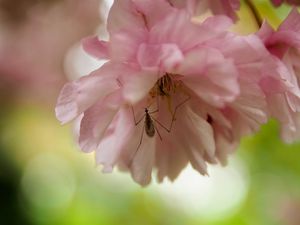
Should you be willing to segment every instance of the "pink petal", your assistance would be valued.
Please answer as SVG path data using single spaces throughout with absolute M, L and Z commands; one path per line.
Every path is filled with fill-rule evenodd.
M 144 27 L 146 30 L 146 28 L 142 14 L 138 12 L 138 11 L 135 5 L 132 0 L 115 0 L 110 10 L 107 23 L 108 23 L 107 28 L 110 33 L 125 29 L 130 30 L 140 29 Z
M 171 13 L 163 20 L 155 25 L 150 32 L 150 38 L 149 43 L 176 43 L 183 52 L 192 48 L 206 41 L 223 33 L 225 31 L 221 30 L 215 31 L 215 30 L 204 25 L 198 25 L 191 22 L 190 14 L 186 11 L 182 10 L 178 10 L 177 12 Z
M 230 28 L 233 24 L 232 20 L 229 17 L 221 15 L 216 16 L 208 17 L 203 23 L 203 25 L 210 29 L 214 29 L 216 32 L 220 32 L 222 30 L 226 30 Z
M 298 8 L 293 8 L 289 15 L 288 16 L 282 23 L 279 27 L 278 30 L 279 31 L 293 31 L 297 33 L 299 33 L 300 31 L 300 14 L 297 9 Z
M 216 139 L 215 137 L 216 143 L 216 156 L 223 166 L 225 166 L 227 163 L 227 159 L 228 155 L 234 151 L 237 147 L 238 143 L 232 143 L 227 140 L 224 136 L 217 132 Z
M 178 176 L 182 170 L 188 163 L 188 159 L 185 152 L 185 148 L 179 143 L 181 138 L 180 133 L 176 133 L 185 128 L 180 126 L 180 122 L 177 126 L 177 124 L 181 119 L 180 115 L 182 115 L 182 111 L 178 111 L 175 116 L 176 120 L 172 129 L 170 133 L 166 132 L 161 126 L 157 125 L 157 128 L 161 134 L 162 140 L 157 138 L 156 149 L 156 166 L 158 170 L 157 175 L 159 182 L 163 181 L 164 177 L 168 177 L 170 180 L 174 180 Z M 159 114 L 156 118 L 167 127 L 170 127 L 172 120 L 169 107 L 167 104 L 161 104 L 159 107 Z M 174 98 L 174 105 L 178 105 L 180 103 Z
M 136 61 L 137 53 L 139 46 L 141 43 L 146 41 L 146 31 L 141 29 L 137 29 L 135 30 L 121 30 L 112 34 L 110 40 L 110 55 L 112 60 L 122 62 L 134 62 Z
M 272 116 L 279 120 L 283 125 L 288 125 L 295 128 L 292 116 L 291 117 L 292 113 L 290 112 L 290 108 L 286 100 L 284 95 L 278 94 L 267 95 L 268 106 Z
M 184 151 L 184 150 L 179 147 L 178 146 L 175 141 L 174 142 L 171 138 L 163 137 L 163 141 L 157 141 L 156 160 L 156 166 L 158 170 L 157 175 L 159 183 L 163 181 L 164 177 L 168 177 L 171 181 L 173 181 L 177 178 L 180 173 L 186 166 L 188 162 L 188 160 Z
M 300 32 L 298 33 L 290 31 L 279 31 L 271 37 L 270 38 L 268 44 L 273 47 L 272 50 L 278 48 L 278 49 L 283 48 L 283 53 L 285 53 L 290 45 L 291 46 L 292 46 L 300 49 Z M 279 54 L 278 54 L 280 56 L 284 54 Z M 279 45 L 282 44 L 284 45 Z
M 184 149 L 187 154 L 187 156 L 191 163 L 194 168 L 204 175 L 207 174 L 207 167 L 205 161 L 205 157 L 207 154 L 211 158 L 213 158 L 215 153 L 215 144 L 213 135 L 213 131 L 209 123 L 187 107 L 183 107 L 177 115 L 185 115 L 176 118 L 176 123 L 172 131 L 175 132 L 177 137 L 176 142 L 180 148 Z
M 146 71 L 139 71 L 122 77 L 123 97 L 133 105 L 148 96 L 149 92 L 159 78 L 157 71 L 148 71 L 144 70 Z
M 243 64 L 257 63 L 259 64 L 262 59 L 269 57 L 269 53 L 260 38 L 255 35 L 241 36 L 236 35 L 231 33 L 224 38 L 217 39 L 212 41 L 208 43 L 209 46 L 217 48 L 221 51 L 225 58 L 231 58 L 235 61 L 233 62 L 238 65 Z
M 193 145 L 194 147 L 196 146 L 201 148 L 212 158 L 214 158 L 215 152 L 215 144 L 213 131 L 211 126 L 206 120 L 202 118 L 194 112 L 192 111 L 187 111 L 187 117 L 189 117 L 190 126 L 198 136 L 197 138 L 201 143 L 201 145 Z M 196 150 L 191 148 L 192 152 Z M 191 138 L 193 137 L 192 135 Z
M 154 0 L 156 1 L 150 0 L 132 0 L 134 3 L 138 11 L 139 12 L 143 15 L 145 22 L 146 25 L 149 29 L 154 25 L 161 20 L 167 15 L 174 10 L 169 3 L 165 0 Z
M 127 108 L 122 108 L 117 114 L 114 119 L 110 126 L 106 132 L 105 136 L 100 143 L 96 152 L 96 160 L 97 164 L 103 164 L 103 172 L 110 172 L 114 166 L 119 160 L 123 150 L 127 148 L 128 143 L 133 136 L 132 136 L 135 129 L 135 125 L 133 122 L 131 110 Z
M 212 105 L 220 107 L 226 102 L 232 101 L 236 98 L 239 93 L 239 85 L 237 79 L 238 74 L 231 60 L 226 59 L 217 51 L 212 49 L 206 48 L 202 48 L 189 53 L 186 57 L 184 61 L 179 69 L 179 73 L 185 75 L 183 79 L 184 84 L 188 86 L 192 90 L 201 98 L 208 103 Z
M 234 20 L 237 20 L 238 18 L 236 14 L 235 10 L 238 10 L 240 6 L 240 4 L 239 0 L 210 0 L 210 7 L 213 13 L 216 14 L 224 14 L 228 16 Z
M 121 72 L 117 65 L 113 65 L 109 63 L 107 63 L 99 69 L 93 72 L 89 75 L 81 78 L 72 82 L 66 84 L 61 91 L 60 95 L 57 102 L 56 110 L 56 117 L 63 123 L 68 122 L 76 117 L 96 102 L 108 94 L 119 88 L 115 79 L 114 78 Z
M 88 152 L 96 149 L 98 146 L 104 134 L 112 120 L 122 104 L 121 91 L 116 91 L 94 105 L 84 112 L 84 116 L 81 121 L 80 132 L 79 142 L 80 146 L 83 151 Z
M 244 81 L 240 81 L 241 85 L 241 90 L 243 90 L 238 98 L 234 102 L 230 104 L 238 113 L 238 117 L 243 121 L 240 121 L 235 115 L 232 119 L 235 125 L 240 126 L 238 123 L 246 125 L 248 128 L 243 127 L 239 134 L 240 138 L 243 135 L 247 135 L 253 132 L 258 130 L 262 124 L 266 123 L 268 119 L 267 109 L 267 105 L 266 101 L 265 96 L 258 84 L 251 82 Z M 249 130 L 245 132 L 243 130 Z M 250 133 L 246 133 L 249 131 Z
M 108 47 L 109 43 L 105 41 L 101 41 L 97 38 L 99 37 L 87 37 L 82 40 L 82 45 L 84 50 L 90 55 L 99 59 L 107 59 L 109 58 Z
M 274 30 L 267 21 L 264 21 L 258 32 L 256 33 L 263 42 L 266 43 L 268 40 L 272 35 L 275 31 Z
M 141 44 L 138 51 L 137 59 L 142 68 L 156 68 L 158 71 L 161 67 L 163 71 L 169 71 L 171 70 L 183 60 L 183 55 L 179 48 L 178 48 L 176 44 L 163 44 L 159 45 L 147 44 Z
M 143 186 L 148 185 L 151 181 L 151 177 L 152 169 L 154 165 L 155 153 L 155 144 L 156 138 L 151 138 L 146 135 L 144 135 L 145 139 L 144 137 L 142 144 L 136 153 L 135 157 L 133 159 L 132 164 L 130 169 L 131 171 L 132 178 L 138 183 Z

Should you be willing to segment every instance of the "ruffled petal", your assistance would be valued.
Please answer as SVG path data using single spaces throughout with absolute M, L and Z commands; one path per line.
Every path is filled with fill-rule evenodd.
M 238 19 L 237 15 L 235 11 L 239 9 L 240 5 L 240 1 L 238 0 L 209 0 L 210 2 L 210 8 L 214 14 L 218 15 L 219 14 L 224 14 L 236 21 Z
M 298 8 L 293 8 L 289 15 L 288 16 L 282 23 L 279 27 L 278 30 L 279 31 L 293 31 L 297 33 L 300 33 L 300 14 L 297 9 Z
M 143 15 L 147 28 L 149 29 L 158 22 L 160 21 L 174 9 L 166 0 L 154 0 L 156 1 L 150 0 L 132 0 L 134 3 L 138 11 L 139 12 Z
M 208 103 L 212 105 L 220 107 L 224 105 L 225 102 L 231 102 L 237 97 L 239 93 L 238 74 L 236 69 L 231 60 L 226 59 L 216 50 L 211 49 L 207 48 L 202 48 L 191 52 L 186 56 L 184 61 L 178 70 L 180 74 L 184 74 L 183 81 L 186 86 L 187 86 L 202 99 Z
M 157 174 L 158 182 L 162 182 L 165 177 L 167 177 L 172 181 L 174 181 L 178 176 L 183 169 L 188 164 L 188 160 L 184 151 L 184 149 L 182 149 L 175 144 L 177 143 L 170 138 L 162 136 L 162 141 L 157 141 L 156 152 L 156 166 L 158 170 Z
M 183 10 L 178 10 L 177 12 L 171 13 L 163 20 L 155 25 L 150 32 L 150 38 L 149 43 L 176 43 L 183 53 L 184 52 L 212 38 L 224 33 L 224 30 L 219 30 L 217 31 L 205 25 L 198 24 L 192 23 L 190 15 L 187 11 Z
M 119 87 L 115 79 L 115 77 L 123 72 L 118 65 L 107 63 L 99 69 L 95 71 L 90 74 L 72 82 L 66 84 L 61 91 L 57 103 L 55 111 L 56 111 L 56 117 L 63 123 L 69 122 L 83 112 L 97 101 L 115 90 Z
M 113 33 L 117 31 L 126 29 L 127 30 L 132 30 L 144 28 L 146 29 L 146 27 L 143 16 L 141 13 L 139 13 L 135 5 L 132 0 L 115 0 L 110 10 L 107 23 L 107 28 L 110 33 Z
M 229 17 L 221 15 L 216 16 L 209 17 L 203 22 L 203 26 L 206 26 L 208 28 L 213 29 L 217 32 L 221 32 L 220 31 L 229 29 L 233 24 L 232 20 Z
M 175 123 L 176 123 L 173 129 L 177 138 L 176 139 L 177 143 L 180 148 L 184 149 L 193 167 L 203 175 L 207 174 L 207 166 L 205 160 L 206 154 L 210 158 L 214 158 L 215 152 L 215 145 L 212 127 L 210 125 L 207 121 L 200 116 L 194 112 L 187 106 L 182 106 L 182 109 L 177 114 Z M 179 116 L 183 114 L 185 116 Z
M 146 35 L 144 30 L 137 30 L 133 32 L 123 30 L 113 34 L 111 37 L 111 41 L 110 50 L 111 59 L 115 61 L 126 62 L 136 62 L 137 53 L 140 43 L 145 42 L 146 40 Z
M 149 137 L 144 133 L 142 141 L 142 143 L 135 153 L 130 165 L 130 169 L 132 177 L 136 182 L 143 186 L 148 185 L 151 181 L 151 179 L 152 169 L 154 165 L 155 155 L 155 151 L 156 137 Z M 145 132 L 143 129 L 141 132 Z
M 274 30 L 266 20 L 265 20 L 261 26 L 258 32 L 256 33 L 261 40 L 266 44 L 271 35 L 275 32 Z
M 240 81 L 241 85 L 241 90 L 243 90 L 238 98 L 234 102 L 229 105 L 234 108 L 239 115 L 234 114 L 230 115 L 232 116 L 231 120 L 233 124 L 238 127 L 233 127 L 234 132 L 240 137 L 250 134 L 258 130 L 260 126 L 268 121 L 268 115 L 267 104 L 265 96 L 258 84 L 245 82 L 246 81 Z
M 162 182 L 165 177 L 167 177 L 173 181 L 180 173 L 184 167 L 188 164 L 188 160 L 187 156 L 185 152 L 185 148 L 182 148 L 182 145 L 178 141 L 182 138 L 177 136 L 178 129 L 183 129 L 185 128 L 180 128 L 180 124 L 176 125 L 179 120 L 181 111 L 180 111 L 175 114 L 176 119 L 174 122 L 175 127 L 171 128 L 170 133 L 165 130 L 166 129 L 157 124 L 157 128 L 160 133 L 162 139 L 160 141 L 158 138 L 156 145 L 156 157 L 157 177 L 159 182 Z M 172 119 L 172 115 L 170 112 L 169 106 L 166 104 L 160 104 L 159 111 L 159 115 L 157 116 L 157 120 L 166 127 L 169 128 L 171 127 Z M 173 103 L 177 105 L 180 104 L 177 100 Z
M 90 55 L 99 59 L 108 59 L 109 57 L 109 52 L 108 48 L 109 43 L 105 41 L 101 41 L 97 38 L 99 37 L 87 37 L 82 40 L 82 45 L 84 50 Z
M 133 136 L 133 132 L 135 131 L 135 125 L 133 122 L 131 111 L 129 108 L 122 108 L 117 114 L 107 130 L 105 136 L 100 143 L 96 151 L 96 164 L 103 164 L 103 172 L 111 172 L 113 168 L 120 158 L 123 150 L 127 148 L 128 143 Z
M 138 51 L 137 59 L 139 63 L 142 68 L 150 69 L 154 69 L 158 70 L 162 69 L 164 71 L 169 71 L 171 70 L 182 61 L 184 56 L 176 44 L 162 44 L 158 45 L 148 44 L 141 44 Z
M 124 99 L 125 99 L 133 105 L 149 95 L 148 94 L 151 89 L 155 84 L 159 76 L 156 71 L 149 71 L 146 70 L 142 71 L 138 71 L 134 73 L 124 76 L 122 76 L 122 86 Z
M 89 152 L 97 148 L 105 132 L 109 125 L 112 121 L 115 115 L 121 106 L 122 104 L 122 100 L 121 91 L 119 90 L 111 94 L 101 101 L 95 104 L 84 112 L 84 116 L 81 121 L 80 132 L 79 143 L 82 150 L 86 152 Z
M 227 33 L 226 37 L 212 40 L 206 44 L 210 46 L 218 49 L 221 51 L 225 58 L 232 58 L 237 65 L 254 63 L 252 64 L 259 64 L 262 59 L 269 57 L 269 53 L 261 39 L 257 35 L 239 36 L 232 33 Z

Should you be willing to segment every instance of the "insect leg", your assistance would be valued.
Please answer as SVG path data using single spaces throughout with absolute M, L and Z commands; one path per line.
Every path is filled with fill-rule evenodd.
M 157 113 L 159 110 L 157 109 L 151 112 L 148 113 L 150 114 Z
M 188 97 L 176 106 L 172 117 L 172 123 L 175 119 L 175 116 L 176 112 L 178 109 L 180 107 L 184 104 L 189 100 L 192 98 L 189 96 Z
M 135 125 L 137 125 L 144 119 L 145 115 L 145 113 L 137 122 L 136 119 L 134 111 L 133 106 L 131 106 L 133 116 Z
M 160 133 L 156 126 L 154 126 L 155 129 L 161 141 L 162 141 L 162 138 Z
M 136 150 L 135 151 L 130 158 L 129 165 L 131 165 L 131 164 L 133 160 L 133 159 L 137 153 L 142 143 L 144 133 L 145 127 L 145 125 L 143 125 L 142 132 L 139 143 Z
M 191 97 L 189 95 L 188 97 L 176 106 L 174 112 L 172 116 L 172 120 L 170 125 L 169 128 L 168 128 L 155 118 L 153 117 L 150 117 L 163 128 L 168 132 L 170 133 L 174 122 L 175 120 L 175 115 L 178 109 L 179 108 L 189 100 L 190 100 Z

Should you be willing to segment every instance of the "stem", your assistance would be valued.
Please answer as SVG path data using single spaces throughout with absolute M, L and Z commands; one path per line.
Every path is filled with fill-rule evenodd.
M 246 4 L 252 13 L 258 26 L 258 28 L 260 28 L 262 24 L 262 19 L 257 9 L 253 3 L 252 0 L 244 0 Z

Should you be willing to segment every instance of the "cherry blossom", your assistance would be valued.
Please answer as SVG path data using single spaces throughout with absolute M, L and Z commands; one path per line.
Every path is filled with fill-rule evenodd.
M 300 20 L 300 14 L 294 8 L 286 19 L 275 32 L 267 22 L 264 23 L 258 34 L 263 41 L 270 52 L 276 59 L 282 73 L 281 79 L 286 81 L 288 89 L 282 86 L 278 85 L 278 93 L 272 90 L 273 94 L 269 100 L 269 105 L 271 109 L 271 114 L 281 122 L 282 128 L 282 137 L 287 142 L 291 142 L 300 137 L 300 130 L 299 100 L 300 95 L 299 88 L 299 83 L 300 75 L 299 70 L 300 66 L 299 62 L 300 56 L 299 52 L 300 48 L 300 28 L 299 24 Z
M 270 114 L 269 99 L 276 93 L 291 93 L 290 96 L 297 96 L 297 87 L 285 77 L 290 74 L 285 65 L 268 51 L 260 37 L 256 35 L 241 36 L 227 31 L 233 22 L 227 16 L 212 16 L 200 23 L 193 20 L 190 5 L 178 8 L 180 1 L 171 2 L 163 0 L 152 1 L 138 0 L 116 0 L 110 11 L 107 24 L 109 35 L 109 41 L 100 40 L 96 37 L 89 37 L 83 40 L 83 48 L 93 56 L 108 61 L 102 67 L 88 75 L 65 85 L 61 92 L 56 109 L 56 116 L 62 123 L 66 123 L 78 117 L 82 117 L 80 128 L 79 143 L 84 152 L 95 152 L 97 164 L 103 164 L 103 172 L 111 172 L 116 165 L 121 169 L 130 172 L 134 180 L 142 185 L 147 185 L 151 180 L 152 169 L 156 168 L 158 180 L 162 181 L 166 176 L 173 181 L 188 163 L 203 175 L 207 175 L 207 163 L 219 163 L 226 164 L 227 155 L 234 151 L 242 138 L 259 130 L 260 126 L 268 121 Z

